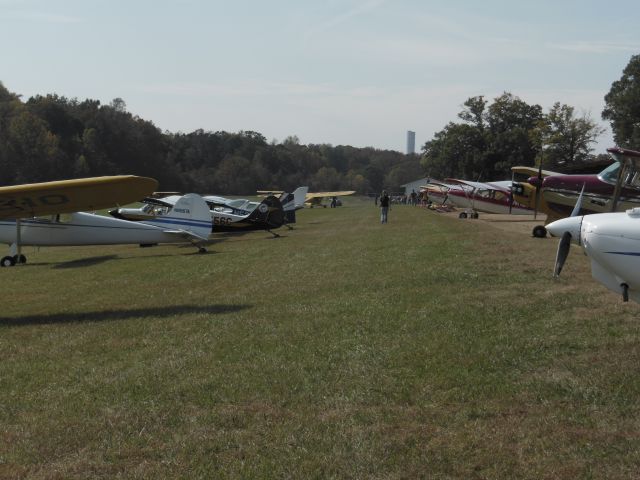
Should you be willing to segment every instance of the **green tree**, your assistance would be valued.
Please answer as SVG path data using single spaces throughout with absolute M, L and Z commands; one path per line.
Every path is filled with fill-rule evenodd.
M 577 117 L 574 107 L 556 102 L 547 115 L 539 122 L 537 135 L 544 144 L 544 154 L 543 163 L 546 168 L 555 169 L 564 166 L 584 162 L 591 158 L 593 149 L 592 145 L 605 130 L 599 126 L 586 114 Z
M 615 142 L 620 146 L 640 151 L 640 55 L 633 55 L 626 66 L 620 79 L 613 82 L 610 90 L 605 97 L 605 107 L 602 113 L 602 118 L 610 121 Z

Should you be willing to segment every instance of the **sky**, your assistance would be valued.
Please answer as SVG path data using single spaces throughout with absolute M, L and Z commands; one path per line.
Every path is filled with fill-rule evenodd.
M 406 130 L 416 131 L 416 150 L 457 117 L 466 99 L 480 94 L 490 101 L 506 91 L 547 111 L 556 102 L 567 104 L 606 127 L 594 150 L 598 154 L 614 144 L 608 122 L 601 121 L 604 98 L 631 58 L 640 52 L 640 3 L 636 0 L 538 0 L 529 3 L 510 0 L 232 0 L 0 0 L 0 80 L 8 90 L 23 96 L 54 94 L 82 100 L 92 98 L 107 104 L 117 97 L 125 100 L 128 111 L 170 132 L 213 131 L 255 131 L 278 143 L 295 134 L 302 144 L 347 145 L 406 151 Z

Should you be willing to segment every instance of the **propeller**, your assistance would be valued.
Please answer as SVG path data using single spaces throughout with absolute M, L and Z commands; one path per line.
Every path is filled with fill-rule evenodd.
M 558 245 L 558 247 L 555 264 L 553 277 L 557 278 L 560 274 L 570 250 L 572 236 L 569 231 L 564 232 Z
M 571 233 L 568 229 L 571 228 L 577 236 L 578 240 L 580 235 L 580 224 L 574 225 L 575 220 L 571 221 L 567 219 L 556 222 L 561 225 L 564 224 L 567 229 L 563 232 L 558 245 L 553 275 L 555 279 L 559 276 L 570 251 L 570 247 L 573 237 Z M 584 183 L 576 203 L 569 217 L 570 218 L 578 216 L 581 206 L 585 185 Z M 553 232 L 553 228 L 551 228 L 552 234 Z

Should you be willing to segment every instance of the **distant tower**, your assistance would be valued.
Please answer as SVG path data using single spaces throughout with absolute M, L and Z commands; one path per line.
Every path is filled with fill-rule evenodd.
M 407 135 L 406 152 L 408 154 L 414 154 L 415 152 L 415 132 L 413 131 L 407 131 Z

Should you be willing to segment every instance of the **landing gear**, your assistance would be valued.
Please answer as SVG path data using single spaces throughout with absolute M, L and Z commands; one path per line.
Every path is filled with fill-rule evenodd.
M 26 256 L 22 254 L 15 254 L 17 255 L 3 257 L 0 261 L 0 266 L 5 267 L 14 266 L 18 264 L 26 264 L 27 260 Z
M 459 218 L 461 219 L 465 219 L 467 218 L 467 214 L 466 212 L 462 212 L 459 214 Z
M 532 233 L 533 237 L 540 238 L 545 238 L 547 234 L 547 232 L 546 228 L 542 225 L 538 225 L 533 228 L 533 229 Z
M 473 219 L 477 219 L 479 218 L 479 214 L 478 212 L 474 212 L 471 214 L 471 218 Z
M 628 284 L 624 283 L 621 284 L 622 290 L 623 303 L 624 302 L 628 302 L 629 298 L 628 290 L 629 288 Z
M 198 249 L 198 253 L 201 254 L 207 253 L 207 249 L 204 247 L 199 247 Z

